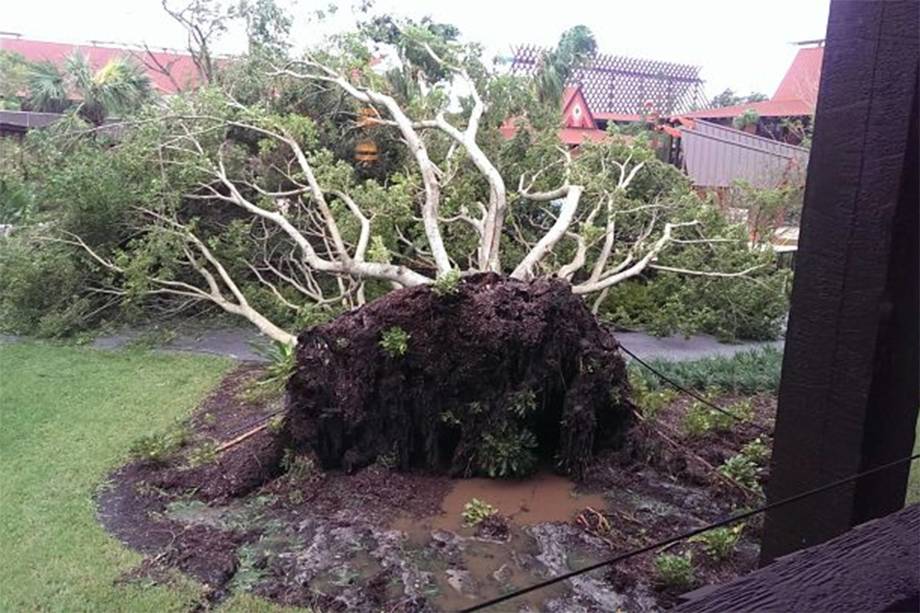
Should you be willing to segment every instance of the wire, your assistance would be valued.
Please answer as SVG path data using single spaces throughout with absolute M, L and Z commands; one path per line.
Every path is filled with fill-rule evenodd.
M 717 405 L 711 401 L 675 381 L 651 365 L 640 358 L 634 353 L 621 344 L 619 347 L 622 351 L 630 356 L 639 364 L 673 387 L 716 411 L 742 423 L 748 423 L 763 434 L 771 435 L 769 430 L 745 419 Z
M 766 511 L 771 510 L 831 489 L 901 464 L 911 462 L 920 458 L 920 453 L 908 457 L 899 459 L 784 499 L 669 538 L 619 555 L 614 557 L 549 579 L 461 610 L 461 613 L 467 613 L 484 609 L 525 594 L 591 571 L 646 553 L 658 548 L 670 545 L 710 530 L 737 522 Z

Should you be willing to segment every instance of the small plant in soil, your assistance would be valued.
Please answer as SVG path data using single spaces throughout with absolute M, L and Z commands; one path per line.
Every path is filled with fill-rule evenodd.
M 314 460 L 307 455 L 298 454 L 291 449 L 287 449 L 284 453 L 281 462 L 281 467 L 290 480 L 299 481 L 305 480 L 317 474 L 317 470 Z
M 685 414 L 682 422 L 683 428 L 686 434 L 691 437 L 699 437 L 711 432 L 727 432 L 731 431 L 737 420 L 730 415 L 709 408 L 703 403 L 699 401 L 694 401 Z
M 271 418 L 268 422 L 267 427 L 268 431 L 274 434 L 279 433 L 282 429 L 284 425 L 284 419 L 283 415 L 276 415 Z
M 741 453 L 755 464 L 762 466 L 766 464 L 770 457 L 770 449 L 764 441 L 762 437 L 758 437 L 742 446 Z
M 190 435 L 188 427 L 183 424 L 177 424 L 163 432 L 144 436 L 134 442 L 131 446 L 129 452 L 134 459 L 155 463 L 163 463 L 172 455 L 186 444 Z
M 721 562 L 730 558 L 733 554 L 744 528 L 744 523 L 733 527 L 723 527 L 714 529 L 700 535 L 692 538 L 690 542 L 698 542 L 702 544 L 705 551 L 713 560 Z
M 476 526 L 481 522 L 497 513 L 497 509 L 488 503 L 473 497 L 471 501 L 466 503 L 461 514 L 465 525 L 470 526 Z
M 432 291 L 439 296 L 453 295 L 457 293 L 460 280 L 460 273 L 458 269 L 453 269 L 440 276 L 431 286 Z
M 759 469 L 756 463 L 744 454 L 737 454 L 724 462 L 719 468 L 720 473 L 742 485 L 751 489 L 758 490 L 759 486 L 757 478 L 759 474 Z
M 695 572 L 691 552 L 681 555 L 663 553 L 659 554 L 654 560 L 656 575 L 656 584 L 663 589 L 685 590 L 693 586 L 695 582 Z
M 293 371 L 296 365 L 296 350 L 294 345 L 276 342 L 266 349 L 259 351 L 263 356 L 268 359 L 269 363 L 265 369 L 265 373 L 259 380 L 258 385 L 274 385 L 283 384 Z
M 196 467 L 216 461 L 218 455 L 216 442 L 209 440 L 194 448 L 189 452 L 187 460 L 190 467 Z
M 394 358 L 403 356 L 408 350 L 408 343 L 410 336 L 407 332 L 398 326 L 393 326 L 383 331 L 379 343 L 379 345 L 389 357 Z
M 732 414 L 745 421 L 751 421 L 754 417 L 754 411 L 752 403 L 750 399 L 743 399 L 732 403 L 725 409 Z

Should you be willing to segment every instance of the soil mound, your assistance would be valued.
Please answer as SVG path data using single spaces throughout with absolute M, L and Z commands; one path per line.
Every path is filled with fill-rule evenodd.
M 412 287 L 394 292 L 326 324 L 310 328 L 299 335 L 295 370 L 287 386 L 288 413 L 282 438 L 299 451 L 313 451 L 325 469 L 342 468 L 351 471 L 382 460 L 401 469 L 420 468 L 458 475 L 512 476 L 528 472 L 542 460 L 551 460 L 560 471 L 579 477 L 596 452 L 617 445 L 630 422 L 631 410 L 625 365 L 612 332 L 601 325 L 563 280 L 546 279 L 524 282 L 489 273 L 467 277 L 452 287 Z

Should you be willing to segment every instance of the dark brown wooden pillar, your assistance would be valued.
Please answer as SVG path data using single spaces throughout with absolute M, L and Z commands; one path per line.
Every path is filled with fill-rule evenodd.
M 918 156 L 917 108 L 920 4 L 917 0 L 873 2 L 833 0 L 831 5 L 785 351 L 768 500 L 775 501 L 911 454 L 918 411 L 918 360 L 920 307 L 918 303 Z M 870 518 L 886 515 L 903 506 L 909 466 L 904 466 L 770 512 L 766 520 L 761 562 L 825 541 Z

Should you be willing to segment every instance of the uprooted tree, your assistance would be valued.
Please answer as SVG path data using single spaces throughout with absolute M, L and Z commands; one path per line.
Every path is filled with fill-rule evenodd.
M 595 311 L 611 287 L 653 271 L 760 285 L 770 254 L 749 248 L 745 230 L 727 224 L 720 213 L 694 195 L 678 171 L 658 161 L 640 137 L 617 136 L 571 151 L 557 143 L 558 102 L 547 103 L 539 85 L 560 79 L 501 76 L 484 66 L 478 46 L 458 44 L 455 28 L 429 22 L 400 24 L 378 19 L 299 61 L 264 55 L 234 68 L 248 77 L 174 97 L 127 125 L 116 148 L 136 156 L 153 178 L 132 196 L 129 237 L 117 244 L 94 243 L 74 232 L 62 239 L 88 252 L 105 281 L 92 291 L 128 301 L 167 299 L 181 306 L 205 301 L 248 320 L 267 336 L 285 345 L 298 342 L 294 331 L 324 311 L 337 314 L 404 287 L 399 293 L 300 336 L 299 369 L 291 384 L 293 412 L 286 430 L 298 445 L 309 442 L 327 464 L 361 465 L 392 451 L 402 465 L 447 465 L 453 472 L 492 471 L 479 456 L 485 437 L 515 448 L 546 447 L 568 471 L 579 472 L 587 455 L 626 421 L 624 372 L 608 332 L 601 331 L 581 297 L 589 297 Z M 410 359 L 368 364 L 377 355 L 387 329 L 402 330 Z M 476 416 L 520 405 L 524 398 L 538 405 L 554 426 L 526 414 L 498 422 Z M 522 308 L 539 310 L 531 331 L 518 325 Z M 356 162 L 352 151 L 363 142 L 373 154 Z M 435 318 L 430 322 L 406 321 L 400 311 Z M 437 289 L 461 281 L 457 295 Z M 570 38 L 588 35 L 583 28 L 562 42 L 577 49 Z M 493 351 L 491 362 L 474 356 L 480 351 Z M 558 60 L 546 64 L 558 73 Z

